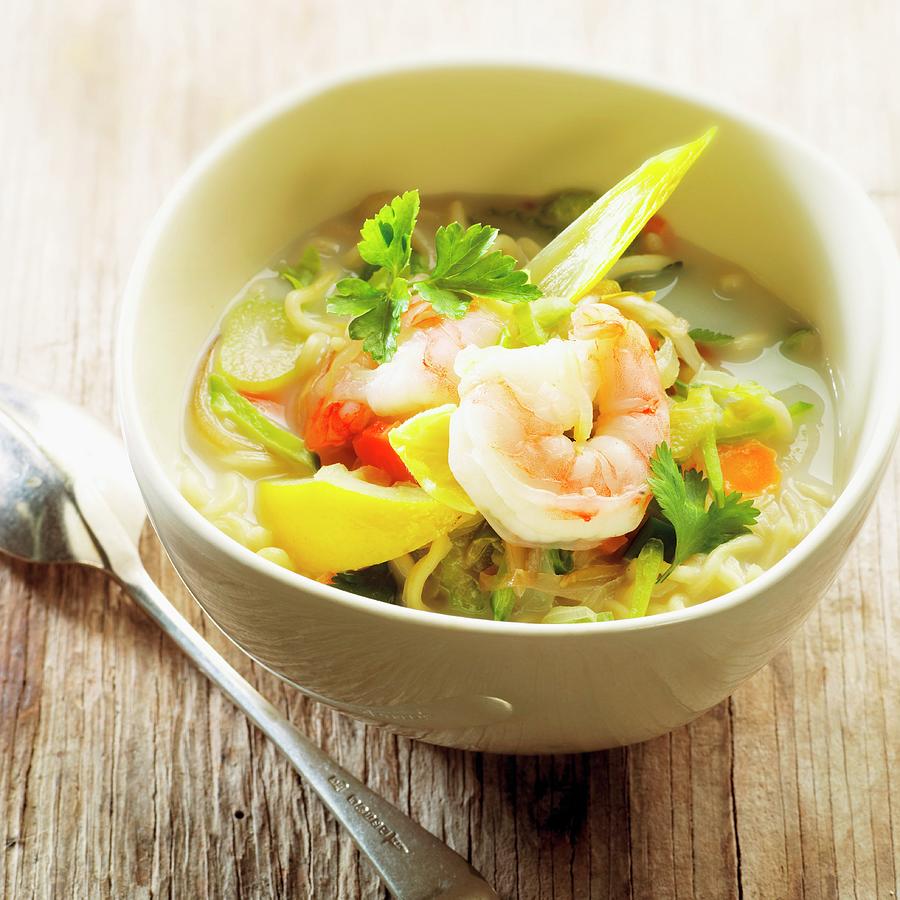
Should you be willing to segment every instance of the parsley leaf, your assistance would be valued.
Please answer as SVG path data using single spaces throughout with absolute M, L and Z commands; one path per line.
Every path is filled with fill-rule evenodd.
M 496 228 L 475 223 L 467 229 L 456 222 L 438 229 L 435 238 L 436 264 L 425 280 L 416 284 L 416 289 L 440 314 L 453 318 L 460 318 L 465 314 L 473 295 L 512 303 L 531 302 L 542 295 L 537 285 L 529 284 L 527 272 L 516 269 L 516 259 L 499 251 L 488 252 L 498 233 Z
M 429 269 L 429 261 L 426 255 L 416 250 L 412 250 L 410 255 L 409 270 L 411 276 L 428 273 Z
M 338 282 L 334 294 L 328 299 L 327 310 L 336 315 L 355 315 L 349 325 L 348 332 L 351 339 L 363 341 L 363 349 L 379 363 L 389 361 L 396 351 L 402 313 L 407 309 L 409 302 L 408 282 L 401 278 L 394 278 L 389 288 L 380 288 L 358 278 L 347 278 Z
M 696 342 L 709 345 L 712 344 L 727 344 L 734 341 L 734 337 L 730 335 L 705 328 L 694 328 L 689 331 L 689 336 Z
M 412 236 L 418 217 L 420 202 L 418 191 L 412 190 L 396 197 L 363 225 L 357 249 L 367 265 L 368 278 L 352 277 L 340 280 L 328 300 L 327 309 L 331 314 L 353 316 L 347 331 L 353 340 L 362 340 L 364 349 L 378 363 L 388 362 L 396 351 L 401 317 L 410 302 L 410 277 L 417 278 L 412 287 L 441 315 L 457 319 L 464 317 L 474 295 L 514 303 L 527 303 L 541 296 L 540 288 L 528 282 L 528 273 L 517 269 L 514 257 L 488 251 L 498 234 L 495 228 L 477 224 L 465 229 L 458 223 L 440 227 L 435 236 L 435 266 L 428 272 L 429 261 L 411 249 Z
M 662 513 L 674 528 L 676 537 L 676 551 L 669 567 L 658 579 L 663 581 L 676 566 L 695 553 L 708 553 L 716 547 L 750 531 L 759 514 L 751 501 L 741 500 L 741 493 L 733 492 L 725 495 L 721 505 L 714 504 L 706 507 L 709 485 L 705 477 L 695 469 L 682 473 L 666 443 L 658 446 L 651 463 L 652 473 L 648 481 Z
M 374 307 L 383 295 L 385 291 L 380 290 L 368 282 L 358 278 L 345 278 L 337 282 L 334 293 L 329 297 L 327 304 L 328 312 L 338 315 L 361 315 Z
M 418 215 L 420 203 L 418 190 L 411 190 L 394 198 L 379 211 L 374 218 L 366 220 L 360 232 L 362 239 L 358 244 L 358 250 L 364 261 L 378 267 L 384 267 L 395 279 L 410 262 L 411 238 Z

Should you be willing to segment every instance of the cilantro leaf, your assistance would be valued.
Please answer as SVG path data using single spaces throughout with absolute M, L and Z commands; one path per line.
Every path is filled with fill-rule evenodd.
M 512 303 L 531 302 L 542 295 L 537 285 L 529 283 L 527 271 L 517 270 L 516 259 L 499 251 L 487 252 L 497 236 L 497 228 L 475 224 L 466 229 L 455 222 L 438 229 L 435 238 L 436 264 L 428 277 L 415 285 L 418 292 L 433 305 L 437 312 L 453 318 L 462 318 L 473 296 L 478 296 Z
M 734 337 L 730 335 L 705 328 L 694 328 L 689 331 L 689 336 L 696 342 L 709 345 L 717 345 L 727 344 L 734 341 Z
M 379 211 L 374 218 L 366 220 L 360 232 L 362 239 L 358 244 L 358 250 L 364 261 L 372 265 L 386 269 L 393 276 L 397 278 L 410 261 L 411 238 L 417 219 L 420 203 L 418 190 L 411 190 L 394 198 Z
M 710 485 L 700 472 L 692 469 L 683 474 L 666 443 L 658 446 L 651 463 L 651 474 L 648 481 L 662 513 L 675 529 L 676 545 L 674 557 L 668 569 L 658 579 L 663 581 L 676 566 L 695 553 L 707 553 L 724 543 L 749 532 L 759 513 L 751 501 L 742 500 L 740 493 L 734 492 L 724 495 L 721 505 L 705 506 Z
M 308 286 L 314 281 L 321 269 L 321 258 L 319 252 L 314 246 L 310 245 L 304 251 L 299 262 L 294 266 L 284 263 L 278 267 L 278 272 L 280 276 L 291 284 L 293 289 L 297 289 Z

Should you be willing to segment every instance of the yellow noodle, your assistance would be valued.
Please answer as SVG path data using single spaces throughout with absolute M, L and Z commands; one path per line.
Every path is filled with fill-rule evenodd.
M 434 246 L 431 238 L 426 237 L 425 232 L 421 229 L 417 228 L 413 233 L 411 239 L 411 244 L 414 250 L 421 254 L 430 263 L 434 258 Z
M 807 535 L 824 514 L 825 507 L 810 496 L 819 492 L 801 483 L 787 481 L 777 495 L 767 494 L 757 499 L 760 515 L 752 533 L 735 539 L 706 554 L 695 555 L 674 570 L 666 581 L 654 588 L 648 613 L 680 608 L 717 597 L 752 581 L 782 558 Z
M 197 469 L 191 465 L 186 465 L 181 472 L 179 486 L 182 494 L 192 506 L 201 511 L 208 505 L 212 497 L 212 492 L 205 480 Z
M 528 237 L 522 237 L 518 239 L 518 246 L 525 256 L 527 261 L 530 261 L 542 249 L 540 244 Z
M 307 338 L 297 359 L 295 370 L 298 380 L 302 380 L 306 378 L 316 370 L 324 353 L 330 348 L 331 340 L 327 334 L 314 333 Z
M 256 551 L 257 555 L 273 563 L 291 571 L 295 571 L 294 567 L 289 555 L 283 549 L 273 546 L 264 546 Z
M 389 566 L 395 577 L 404 580 L 408 577 L 416 562 L 414 558 L 409 553 L 389 561 Z
M 447 535 L 441 535 L 433 541 L 427 553 L 413 565 L 406 578 L 403 590 L 402 600 L 405 606 L 423 610 L 429 609 L 423 602 L 422 593 L 428 578 L 450 551 L 453 544 Z
M 528 257 L 522 249 L 517 241 L 508 234 L 499 233 L 490 249 L 493 251 L 498 251 L 514 257 L 520 265 L 524 265 L 528 261 Z
M 330 271 L 309 286 L 292 290 L 287 295 L 285 299 L 285 314 L 292 325 L 301 335 L 308 336 L 319 333 L 335 336 L 341 336 L 344 331 L 343 323 L 307 313 L 303 310 L 303 306 L 321 300 L 336 281 L 336 272 Z
M 272 535 L 269 530 L 245 517 L 232 511 L 211 519 L 212 523 L 224 533 L 254 552 L 272 544 Z
M 469 222 L 463 203 L 459 200 L 455 200 L 450 203 L 449 210 L 449 222 L 458 222 L 464 228 L 468 228 Z
M 226 472 L 217 478 L 210 500 L 200 511 L 207 517 L 211 519 L 229 512 L 243 513 L 246 509 L 247 503 L 247 490 L 241 476 L 233 472 Z

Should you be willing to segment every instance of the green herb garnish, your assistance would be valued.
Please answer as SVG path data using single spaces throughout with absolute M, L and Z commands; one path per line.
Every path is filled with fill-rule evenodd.
M 363 225 L 358 250 L 363 261 L 378 268 L 368 280 L 349 278 L 339 281 L 326 307 L 333 314 L 354 316 L 349 326 L 350 338 L 364 341 L 364 349 L 379 363 L 390 361 L 396 351 L 402 313 L 408 308 L 411 287 L 433 306 L 437 314 L 456 319 L 464 316 L 473 297 L 478 296 L 513 303 L 529 302 L 542 296 L 537 286 L 529 283 L 527 272 L 516 269 L 516 259 L 498 251 L 488 252 L 497 235 L 497 228 L 476 224 L 465 229 L 458 223 L 440 227 L 435 236 L 436 262 L 429 272 L 425 260 L 411 250 L 412 235 L 416 225 L 420 202 L 418 191 L 413 190 L 396 197 Z M 408 278 L 422 274 L 427 276 L 411 285 Z
M 474 295 L 514 303 L 529 302 L 541 296 L 540 288 L 529 283 L 527 272 L 516 269 L 516 259 L 499 251 L 488 252 L 498 233 L 497 228 L 475 224 L 464 230 L 458 222 L 438 228 L 435 239 L 436 265 L 424 281 L 417 283 L 416 289 L 440 314 L 454 318 L 461 318 L 465 313 Z
M 710 482 L 699 472 L 693 469 L 683 473 L 666 444 L 662 443 L 657 448 L 651 463 L 652 473 L 648 481 L 662 513 L 673 526 L 676 536 L 676 548 L 672 562 L 658 580 L 663 581 L 675 567 L 694 554 L 711 552 L 716 547 L 750 531 L 760 512 L 750 501 L 742 500 L 740 492 L 724 494 L 721 504 L 715 503 L 706 508 Z
M 420 203 L 419 192 L 414 190 L 395 197 L 378 212 L 374 218 L 366 220 L 361 229 L 362 240 L 358 243 L 357 248 L 363 260 L 371 264 L 385 269 L 390 275 L 397 277 L 406 268 L 410 259 L 412 234 L 416 224 Z
M 395 603 L 397 598 L 397 586 L 394 578 L 387 563 L 382 563 L 367 568 L 336 573 L 331 580 L 331 585 L 358 595 L 368 597 L 382 602 Z
M 689 335 L 695 342 L 710 345 L 722 345 L 734 342 L 734 336 L 705 328 L 694 328 L 689 331 Z

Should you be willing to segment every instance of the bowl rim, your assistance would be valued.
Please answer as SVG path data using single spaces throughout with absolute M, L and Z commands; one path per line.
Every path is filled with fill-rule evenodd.
M 149 266 L 161 238 L 177 210 L 199 180 L 225 156 L 268 123 L 326 92 L 374 79 L 420 71 L 457 71 L 467 69 L 519 70 L 523 72 L 570 75 L 604 81 L 614 86 L 636 87 L 704 109 L 743 125 L 810 158 L 858 203 L 858 215 L 876 244 L 877 256 L 883 264 L 889 280 L 900 282 L 900 258 L 883 216 L 863 189 L 825 153 L 801 139 L 784 127 L 705 92 L 683 86 L 673 87 L 647 75 L 591 64 L 509 54 L 485 58 L 477 56 L 449 54 L 430 58 L 413 58 L 343 68 L 277 94 L 225 128 L 196 158 L 178 179 L 150 221 L 135 258 L 123 294 L 115 336 L 116 409 L 133 469 L 139 456 L 144 476 L 153 484 L 167 512 L 179 520 L 185 528 L 261 577 L 349 608 L 353 611 L 406 624 L 484 634 L 491 637 L 517 636 L 594 638 L 626 631 L 673 627 L 720 614 L 763 594 L 807 562 L 815 550 L 842 527 L 882 477 L 900 430 L 900 399 L 882 409 L 869 442 L 847 482 L 818 524 L 785 556 L 751 582 L 721 596 L 685 608 L 634 619 L 564 625 L 496 621 L 418 610 L 355 595 L 270 563 L 220 531 L 183 497 L 150 446 L 137 403 L 131 349 L 140 298 Z M 884 303 L 885 335 L 896 333 L 900 324 L 900 307 Z M 892 357 L 881 348 L 879 372 L 890 375 Z M 900 375 L 900 356 L 893 358 L 896 377 Z

